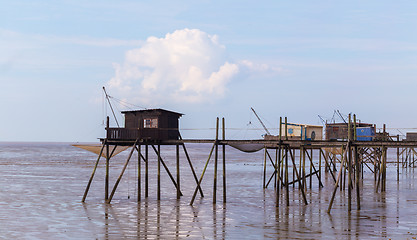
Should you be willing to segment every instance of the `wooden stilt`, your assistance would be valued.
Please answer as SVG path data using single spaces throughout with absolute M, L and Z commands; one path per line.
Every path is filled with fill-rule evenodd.
M 105 185 L 105 199 L 107 202 L 109 195 L 109 164 L 110 160 L 109 149 L 109 145 L 107 142 L 106 147 L 106 168 Z
M 340 168 L 335 185 L 334 190 L 333 190 L 331 198 L 327 212 L 328 213 L 330 213 L 334 200 L 335 196 L 337 191 L 338 185 L 342 176 L 342 172 L 344 165 L 344 159 L 345 159 L 343 154 L 342 153 Z
M 157 186 L 157 200 L 160 200 L 161 198 L 161 169 L 160 167 L 161 163 L 160 148 L 160 144 L 158 143 L 157 149 L 158 147 L 157 154 Z M 152 147 L 154 148 L 153 144 Z
M 356 175 L 356 188 L 357 206 L 357 210 L 360 210 L 361 206 L 360 201 L 360 166 L 358 154 L 358 149 L 356 145 L 354 148 L 354 160 L 356 167 L 355 171 Z
M 187 159 L 188 162 L 191 169 L 192 173 L 197 185 L 198 185 L 198 189 L 200 193 L 201 197 L 205 197 L 204 196 L 203 192 L 201 188 L 198 184 L 198 179 L 197 174 L 196 174 L 190 158 L 187 150 L 184 143 L 182 143 L 183 150 Z M 180 141 L 181 140 L 183 140 L 181 135 L 179 134 Z
M 204 176 L 206 170 L 208 165 L 214 149 L 216 144 L 215 142 L 212 147 L 207 161 L 206 162 L 205 166 L 198 182 L 195 190 L 191 200 L 190 205 L 192 205 L 195 199 L 198 189 L 200 186 Z
M 223 172 L 223 203 L 226 203 L 226 192 L 227 194 L 226 187 L 226 159 L 225 144 L 222 144 L 222 148 Z M 226 140 L 225 133 L 225 120 L 226 119 L 222 118 L 222 139 L 225 140 Z
M 213 192 L 213 203 L 216 203 L 217 191 L 217 174 L 218 156 L 218 143 L 219 125 L 219 118 L 217 118 L 216 125 L 216 131 L 215 148 L 215 152 L 214 169 L 214 175 Z
M 293 164 L 293 168 L 295 169 L 295 172 L 297 176 L 297 179 L 300 181 L 298 182 L 302 182 L 303 179 L 302 176 L 299 175 L 296 168 L 295 157 L 296 156 L 292 155 L 291 151 L 289 151 L 291 155 L 291 159 Z M 307 199 L 305 193 L 304 187 L 301 183 L 300 189 L 303 197 L 303 202 L 304 200 L 305 205 L 308 205 Z M 288 182 L 287 183 L 288 185 Z
M 140 202 L 141 200 L 141 146 L 139 143 L 138 147 L 137 152 L 138 150 L 138 177 L 137 182 L 138 186 L 137 201 Z
M 176 165 L 177 179 L 176 184 L 177 182 L 176 190 L 177 188 L 177 199 L 180 199 L 181 194 L 180 187 L 180 161 L 179 150 L 179 146 L 180 145 L 176 144 Z
M 289 206 L 289 186 L 288 182 L 289 184 L 288 173 L 288 166 L 289 168 L 288 161 L 288 148 L 286 145 L 285 147 L 286 154 L 285 159 L 285 182 L 286 198 L 286 206 Z M 294 160 L 292 157 L 293 161 L 294 163 Z M 294 165 L 295 167 L 295 164 Z
M 103 152 L 104 148 L 107 144 L 106 145 L 106 140 L 105 140 L 99 154 L 95 164 L 95 166 L 92 173 L 86 188 L 82 199 L 82 203 L 83 201 L 84 203 L 86 198 L 90 187 L 94 176 L 100 159 Z
M 263 180 L 263 188 L 266 188 L 266 165 L 267 151 L 267 147 L 265 147 L 264 150 L 264 165 Z
M 162 165 L 166 171 L 170 179 L 174 185 L 174 187 L 178 190 L 179 190 L 180 195 L 182 196 L 182 192 L 181 192 L 179 187 L 173 176 L 170 171 L 162 157 L 161 158 L 160 150 L 157 150 L 152 144 L 152 147 L 154 151 L 157 155 L 159 159 L 159 161 Z
M 149 147 L 148 143 L 146 143 L 145 148 L 145 179 L 145 198 L 148 198 L 149 188 L 149 171 L 148 167 L 149 159 L 149 155 L 148 153 Z
M 127 160 L 126 161 L 124 166 L 114 186 L 110 196 L 107 200 L 107 203 L 110 203 L 120 182 L 125 171 L 132 156 L 135 149 L 136 149 L 135 147 L 139 139 L 137 139 L 132 147 L 132 149 L 129 155 Z

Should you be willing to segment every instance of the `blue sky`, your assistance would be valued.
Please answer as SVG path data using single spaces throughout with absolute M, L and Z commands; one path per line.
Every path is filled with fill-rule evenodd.
M 107 111 L 103 107 L 102 86 L 106 86 L 110 95 L 136 105 L 149 108 L 163 108 L 184 113 L 180 124 L 185 138 L 213 137 L 216 117 L 226 117 L 229 138 L 259 138 L 263 132 L 253 130 L 261 127 L 249 109 L 254 107 L 270 129 L 277 128 L 279 117 L 287 116 L 290 122 L 320 124 L 318 114 L 329 120 L 336 109 L 346 114 L 352 111 L 364 122 L 376 123 L 379 128 L 384 122 L 394 135 L 417 130 L 417 114 L 415 110 L 417 82 L 417 1 L 411 1 L 160 1 L 0 1 L 0 106 L 1 110 L 0 141 L 94 141 L 103 135 L 103 119 Z M 120 105 L 119 110 L 127 110 Z

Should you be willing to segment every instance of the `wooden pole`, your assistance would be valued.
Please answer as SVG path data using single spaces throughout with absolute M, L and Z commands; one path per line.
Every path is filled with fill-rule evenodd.
M 104 148 L 106 145 L 106 139 L 105 139 L 102 147 L 99 154 L 95 164 L 95 166 L 91 175 L 88 183 L 83 196 L 82 201 L 82 202 L 86 202 L 85 201 L 86 198 L 90 187 L 94 176 L 100 159 L 103 152 Z
M 106 202 L 108 200 L 109 192 L 109 164 L 110 156 L 109 149 L 109 145 L 106 141 L 106 168 L 105 185 L 105 198 Z M 109 120 L 109 116 L 107 116 L 107 125 L 106 129 L 107 133 L 106 135 L 106 139 L 108 138 Z
M 206 170 L 208 165 L 214 149 L 216 144 L 217 143 L 214 143 L 211 150 L 207 161 L 206 162 L 205 166 L 199 180 L 197 184 L 197 186 L 195 190 L 191 200 L 190 205 L 192 205 L 194 201 L 198 190 L 200 186 L 204 176 Z
M 201 197 L 205 197 L 204 196 L 203 192 L 201 188 L 198 184 L 198 179 L 197 174 L 196 174 L 190 158 L 187 150 L 184 143 L 182 143 L 183 149 L 188 162 L 191 169 L 192 173 L 197 185 L 198 185 L 198 189 L 200 193 Z M 181 135 L 179 133 L 180 140 L 183 140 Z
M 140 202 L 141 198 L 141 146 L 139 143 L 138 148 L 138 180 L 137 178 L 138 184 L 137 182 L 138 186 L 138 192 L 137 201 Z
M 287 128 L 287 117 L 285 117 L 285 140 L 288 140 L 288 138 L 287 131 L 288 133 Z
M 276 153 L 276 188 L 276 194 L 277 192 L 276 199 L 276 205 L 278 208 L 279 204 L 280 188 L 279 180 L 280 182 L 280 174 L 281 156 L 281 138 L 279 141 L 279 146 Z
M 177 179 L 177 199 L 180 199 L 181 194 L 180 187 L 180 163 L 179 148 L 179 144 L 176 144 L 176 163 Z
M 354 159 L 356 166 L 356 190 L 357 204 L 357 208 L 359 211 L 361 207 L 360 200 L 360 166 L 358 154 L 358 149 L 356 145 L 354 148 Z
M 348 211 L 351 211 L 351 166 L 352 160 L 351 143 L 351 137 L 349 134 L 348 147 Z M 351 114 L 349 114 L 349 130 L 351 130 Z M 354 132 L 354 136 L 356 135 Z
M 149 157 L 148 151 L 149 153 L 149 147 L 148 143 L 146 143 L 145 152 L 145 183 L 145 198 L 148 198 L 149 188 L 149 171 L 148 167 Z
M 337 192 L 338 185 L 340 180 L 342 176 L 342 172 L 344 165 L 344 159 L 346 159 L 342 156 L 344 156 L 342 153 L 340 168 L 335 185 L 334 190 L 333 190 L 331 198 L 327 212 L 328 213 L 330 213 L 334 200 L 336 192 Z
M 397 147 L 397 181 L 399 181 L 399 158 L 400 152 L 399 147 Z M 399 135 L 397 135 L 397 142 L 399 142 Z
M 286 206 L 289 206 L 289 186 L 288 182 L 289 184 L 288 173 L 288 146 L 285 146 L 285 152 L 286 150 L 285 159 L 285 179 L 286 201 Z
M 321 155 L 322 157 L 322 148 L 320 148 L 319 151 L 319 182 L 321 182 L 321 178 L 322 166 L 321 164 L 322 160 Z M 319 188 L 320 188 L 323 186 L 319 184 Z
M 127 160 L 126 161 L 124 166 L 114 186 L 110 196 L 107 201 L 107 203 L 110 203 L 120 182 L 125 171 L 132 156 L 135 149 L 136 149 L 135 147 L 139 139 L 137 139 L 132 147 L 132 149 L 129 155 Z
M 213 203 L 216 203 L 217 191 L 217 174 L 218 156 L 218 143 L 219 125 L 219 119 L 217 116 L 216 125 L 216 130 L 215 147 L 215 153 L 214 170 L 214 175 L 213 192 Z
M 110 160 L 109 149 L 109 145 L 110 144 L 106 143 L 106 168 L 105 185 L 105 200 L 108 200 L 109 192 L 109 164 Z
M 225 148 L 225 144 L 222 145 L 222 149 L 223 167 L 223 203 L 226 203 L 226 192 L 227 194 L 226 187 L 226 157 Z M 226 140 L 225 133 L 225 118 L 222 118 L 222 139 L 225 140 Z
M 158 143 L 158 148 L 157 159 L 158 157 L 157 164 L 157 200 L 160 200 L 161 198 L 161 170 L 160 166 L 161 164 L 160 147 L 160 143 Z
M 263 180 L 263 188 L 266 188 L 266 166 L 267 152 L 267 148 L 265 145 L 264 150 L 264 165 Z

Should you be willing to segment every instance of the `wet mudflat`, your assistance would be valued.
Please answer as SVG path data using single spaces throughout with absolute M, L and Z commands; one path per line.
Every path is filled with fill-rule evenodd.
M 210 164 L 203 181 L 204 199 L 198 195 L 193 206 L 189 204 L 196 185 L 185 157 L 181 154 L 181 189 L 184 195 L 180 200 L 176 200 L 176 190 L 164 169 L 161 170 L 162 187 L 161 202 L 156 200 L 156 159 L 154 152 L 149 163 L 149 198 L 144 198 L 144 180 L 142 179 L 141 202 L 137 202 L 138 189 L 137 184 L 137 155 L 133 157 L 111 204 L 104 203 L 104 161 L 100 162 L 95 178 L 85 203 L 80 202 L 96 159 L 94 154 L 73 147 L 66 143 L 0 143 L 0 239 L 157 239 L 263 239 L 370 239 L 415 239 L 417 235 L 417 181 L 414 168 L 400 169 L 400 181 L 397 183 L 396 166 L 391 163 L 388 168 L 386 192 L 376 194 L 373 174 L 369 170 L 364 172 L 363 188 L 361 199 L 361 210 L 356 210 L 356 200 L 352 202 L 352 212 L 347 212 L 347 191 L 338 191 L 331 214 L 326 212 L 333 187 L 331 176 L 323 172 L 324 188 L 319 188 L 317 179 L 313 179 L 312 186 L 307 186 L 307 206 L 303 204 L 299 188 L 290 187 L 290 207 L 285 206 L 284 191 L 280 191 L 279 207 L 276 207 L 276 191 L 272 184 L 266 189 L 262 189 L 263 159 L 263 152 L 246 154 L 227 147 L 227 204 L 222 204 L 222 176 L 221 160 L 219 163 L 217 203 L 212 203 L 213 164 Z M 191 145 L 186 145 L 199 177 L 210 152 L 211 145 Z M 111 187 L 117 178 L 129 152 L 124 152 L 111 160 L 110 181 Z M 175 147 L 162 147 L 162 157 L 175 177 Z M 269 165 L 268 175 L 273 173 Z M 144 166 L 142 162 L 142 177 L 144 173 Z

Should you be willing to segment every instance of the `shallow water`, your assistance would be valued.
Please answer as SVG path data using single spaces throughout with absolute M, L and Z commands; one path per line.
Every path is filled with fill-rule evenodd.
M 149 198 L 144 198 L 144 182 L 142 178 L 142 199 L 137 203 L 137 155 L 134 155 L 110 205 L 104 202 L 104 161 L 100 162 L 96 175 L 85 203 L 80 202 L 96 159 L 96 155 L 63 143 L 0 143 L 0 239 L 174 239 L 259 239 L 263 238 L 278 239 L 415 239 L 417 235 L 417 192 L 414 168 L 400 169 L 400 182 L 396 181 L 396 165 L 390 163 L 388 168 L 386 192 L 377 194 L 372 172 L 365 171 L 361 196 L 361 210 L 356 210 L 356 201 L 352 201 L 352 212 L 347 212 L 347 192 L 338 190 L 331 214 L 326 213 L 333 185 L 330 175 L 323 173 L 324 188 L 319 188 L 317 179 L 313 178 L 312 185 L 307 186 L 308 205 L 304 205 L 298 186 L 290 188 L 290 206 L 286 208 L 284 191 L 280 190 L 279 207 L 276 207 L 276 192 L 272 184 L 265 191 L 262 187 L 263 175 L 263 152 L 246 154 L 230 148 L 226 149 L 227 165 L 227 204 L 222 204 L 222 166 L 220 160 L 218 167 L 217 203 L 213 205 L 213 160 L 210 164 L 202 183 L 205 198 L 198 195 L 193 206 L 189 205 L 195 186 L 187 161 L 181 152 L 181 189 L 184 195 L 180 200 L 176 200 L 176 191 L 165 170 L 161 169 L 162 188 L 160 202 L 156 198 L 156 158 L 154 152 L 150 150 L 150 163 Z M 199 177 L 207 159 L 211 145 L 189 144 L 187 148 Z M 128 155 L 127 150 L 111 160 L 111 187 L 117 178 Z M 162 147 L 162 157 L 175 178 L 175 147 Z M 268 165 L 268 177 L 272 172 L 272 167 Z M 142 177 L 144 174 L 144 165 L 142 164 Z

